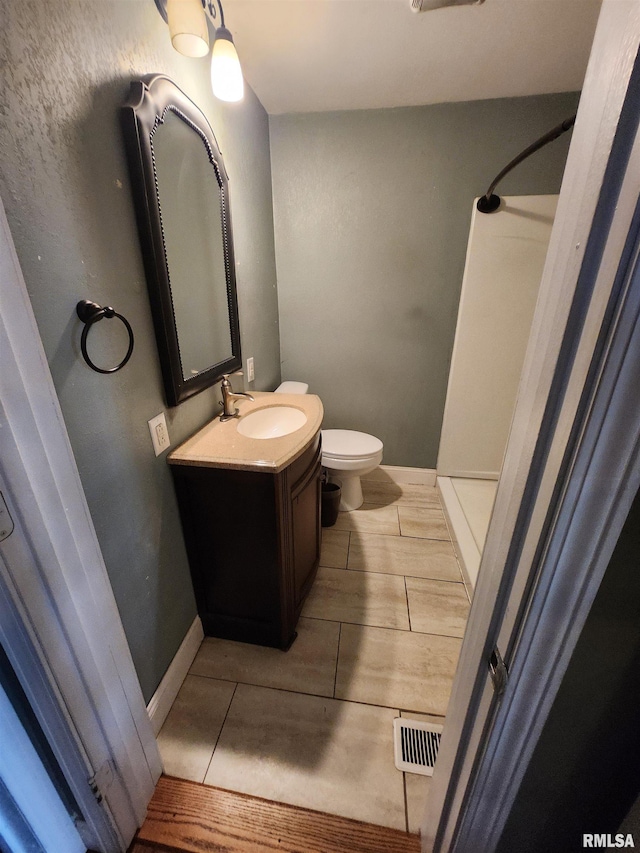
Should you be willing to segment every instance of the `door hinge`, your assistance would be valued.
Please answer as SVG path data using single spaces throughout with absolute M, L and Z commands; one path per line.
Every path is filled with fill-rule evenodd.
M 98 803 L 102 802 L 114 780 L 114 769 L 112 761 L 106 761 L 99 769 L 88 781 L 91 789 Z
M 496 646 L 492 652 L 489 661 L 489 670 L 495 694 L 499 697 L 503 695 L 508 681 L 508 670 L 499 650 Z

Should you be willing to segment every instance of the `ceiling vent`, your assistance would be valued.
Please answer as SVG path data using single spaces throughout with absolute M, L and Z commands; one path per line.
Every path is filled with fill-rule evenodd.
M 483 0 L 410 0 L 410 4 L 412 11 L 417 13 L 420 12 L 433 10 L 449 6 L 470 5 L 479 5 L 485 1 Z

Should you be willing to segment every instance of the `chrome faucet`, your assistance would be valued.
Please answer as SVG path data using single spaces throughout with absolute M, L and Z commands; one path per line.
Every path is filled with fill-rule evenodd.
M 251 394 L 243 392 L 234 392 L 229 379 L 229 375 L 223 375 L 223 379 L 221 385 L 223 411 L 220 415 L 220 420 L 223 422 L 233 418 L 239 418 L 239 410 L 233 407 L 233 400 L 240 398 L 246 398 L 254 402 L 254 398 Z

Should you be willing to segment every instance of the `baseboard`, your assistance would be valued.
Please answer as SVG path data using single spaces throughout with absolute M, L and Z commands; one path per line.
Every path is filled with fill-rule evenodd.
M 480 563 L 481 555 L 450 478 L 437 476 L 437 487 L 446 519 L 452 539 L 452 543 L 460 564 L 465 581 L 471 595 L 475 587 Z
M 413 484 L 435 486 L 436 482 L 436 469 L 414 468 L 410 467 L 382 465 L 366 476 L 362 479 L 388 481 L 389 479 L 398 484 Z
M 155 736 L 157 736 L 173 704 L 204 637 L 203 627 L 200 619 L 197 615 L 194 620 L 157 689 L 147 706 L 147 710 Z

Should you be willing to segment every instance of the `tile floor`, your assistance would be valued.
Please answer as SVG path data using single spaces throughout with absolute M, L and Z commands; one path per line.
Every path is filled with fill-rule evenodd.
M 365 502 L 359 510 L 340 514 L 335 527 L 324 529 L 319 572 L 298 624 L 298 637 L 288 652 L 206 637 L 158 738 L 166 774 L 399 829 L 418 830 L 430 779 L 394 769 L 392 720 L 398 715 L 443 722 L 470 604 L 434 487 L 394 484 L 381 468 L 363 482 Z

